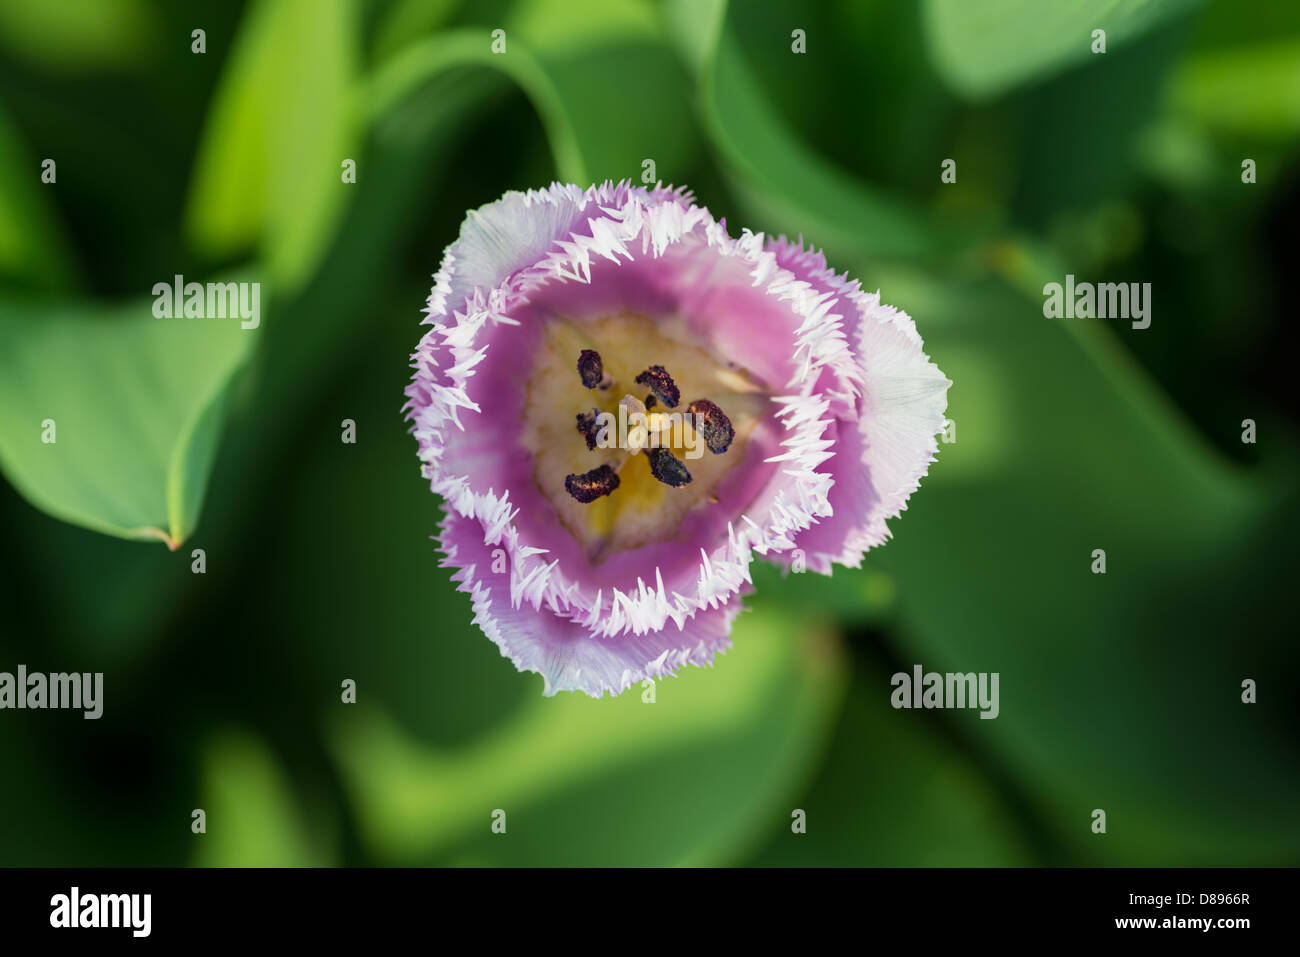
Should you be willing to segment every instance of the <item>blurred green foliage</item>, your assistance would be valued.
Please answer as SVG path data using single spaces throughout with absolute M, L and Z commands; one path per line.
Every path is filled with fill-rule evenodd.
M 0 324 L 0 401 L 13 427 L 0 429 L 0 460 L 10 481 L 32 502 L 53 515 L 98 531 L 127 538 L 162 541 L 174 548 L 189 535 L 197 521 L 225 411 L 224 400 L 230 381 L 249 353 L 254 339 L 236 323 L 203 323 L 196 327 L 155 318 L 151 303 L 136 302 L 105 318 L 86 306 L 35 307 Z M 30 430 L 16 425 L 42 422 L 42 442 L 31 442 Z
M 1257 0 L 1082 0 L 1062 8 L 1019 0 L 733 0 L 489 0 L 279 0 L 55 4 L 10 0 L 0 9 L 0 461 L 5 539 L 0 669 L 105 671 L 106 714 L 0 713 L 0 863 L 389 864 L 1295 864 L 1300 857 L 1298 720 L 1288 679 L 1298 665 L 1290 594 L 1297 528 L 1295 400 L 1280 326 L 1300 187 L 1300 8 Z M 954 382 L 948 411 L 956 430 L 884 548 L 828 579 L 756 569 L 757 594 L 716 666 L 614 700 L 542 699 L 537 677 L 518 675 L 473 625 L 430 540 L 438 517 L 398 410 L 429 279 L 466 209 L 550 180 L 641 179 L 647 159 L 731 224 L 804 237 L 916 319 L 930 353 Z M 159 281 L 231 277 L 266 283 L 260 329 L 154 320 L 145 294 Z M 928 670 L 1000 673 L 1001 715 L 891 709 L 889 675 L 919 662 Z M 1043 319 L 1041 286 L 1070 272 L 1083 280 L 1152 282 L 1154 323 Z M 184 541 L 177 553 L 124 540 L 142 536 Z M 1258 705 L 1240 703 L 1243 678 L 1260 682 Z M 44 418 L 58 420 L 58 444 L 39 442 Z M 1092 549 L 1107 550 L 1107 575 L 1090 574 Z M 342 419 L 357 422 L 357 445 L 339 443 Z M 1108 833 L 1090 832 L 1092 809 L 1107 809 Z M 191 548 L 205 550 L 207 574 L 190 574 Z M 358 704 L 340 703 L 342 680 L 357 681 Z M 1241 443 L 1242 419 L 1257 422 L 1258 444 Z M 191 833 L 192 809 L 206 810 L 208 833 Z M 957 182 L 940 183 L 943 159 L 957 159 Z M 1090 52 L 1095 28 L 1107 29 L 1107 53 Z M 493 810 L 507 811 L 507 834 L 491 833 Z M 807 834 L 791 833 L 793 810 L 807 812 Z M 1242 183 L 1243 159 L 1256 161 L 1258 183 Z
M 352 100 L 359 44 L 355 4 L 348 0 L 265 0 L 251 5 L 230 50 L 230 64 L 215 95 L 201 144 L 186 218 L 191 238 L 200 251 L 211 257 L 230 256 L 258 243 L 269 276 L 291 288 L 310 274 L 334 232 L 345 195 L 339 186 L 343 158 L 355 158 L 354 130 L 357 117 Z

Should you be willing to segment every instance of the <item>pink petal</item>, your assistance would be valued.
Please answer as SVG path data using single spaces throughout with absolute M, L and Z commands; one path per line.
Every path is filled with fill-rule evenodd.
M 828 498 L 834 516 L 799 533 L 795 544 L 807 553 L 808 568 L 829 574 L 832 562 L 858 568 L 864 551 L 889 539 L 886 520 L 899 515 L 937 455 L 936 435 L 943 427 L 949 381 L 929 359 L 910 316 L 880 302 L 879 293 L 863 293 L 858 283 L 827 268 L 823 254 L 782 238 L 767 242 L 780 265 L 823 293 L 836 297 L 835 309 L 844 315 L 855 361 L 861 366 L 861 394 L 854 402 L 838 404 L 833 432 L 836 454 L 827 465 L 835 483 Z M 819 385 L 825 389 L 841 384 L 825 373 Z
M 451 577 L 459 583 L 458 590 L 471 594 L 475 622 L 519 669 L 542 674 L 546 696 L 561 691 L 580 691 L 598 698 L 608 691 L 615 695 L 648 679 L 674 674 L 685 665 L 710 666 L 716 654 L 729 648 L 731 623 L 742 608 L 738 595 L 718 608 L 699 612 L 679 626 L 673 624 L 644 636 L 601 637 L 577 622 L 544 610 L 540 613 L 511 605 L 509 576 L 492 572 L 493 564 L 501 558 L 485 540 L 481 523 L 448 510 L 441 527 L 442 566 L 458 569 Z

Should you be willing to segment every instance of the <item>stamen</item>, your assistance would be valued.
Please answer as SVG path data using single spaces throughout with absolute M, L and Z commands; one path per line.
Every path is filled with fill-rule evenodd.
M 657 403 L 656 395 L 650 394 L 645 397 L 644 404 L 647 410 L 653 408 Z
M 691 482 L 692 478 L 686 467 L 672 452 L 665 448 L 652 448 L 647 451 L 651 471 L 655 478 L 671 487 L 681 487 Z
M 658 399 L 671 409 L 676 407 L 680 398 L 679 389 L 667 371 L 663 366 L 652 365 L 636 377 L 635 382 L 650 388 Z
M 583 385 L 590 390 L 600 386 L 605 377 L 602 358 L 597 351 L 590 349 L 582 349 L 578 359 L 577 368 Z
M 576 418 L 577 422 L 576 427 L 578 432 L 583 435 L 588 450 L 594 450 L 597 446 L 597 439 L 599 432 L 599 426 L 597 422 L 598 409 L 593 408 L 590 412 L 577 414 Z
M 697 399 L 688 406 L 688 412 L 695 416 L 696 427 L 704 437 L 709 450 L 715 454 L 723 453 L 728 449 L 734 438 L 735 430 L 729 418 L 718 405 L 707 399 Z
M 613 492 L 620 484 L 619 477 L 609 465 L 602 465 L 597 468 L 582 474 L 568 474 L 565 479 L 565 488 L 569 495 L 581 504 L 588 504 Z

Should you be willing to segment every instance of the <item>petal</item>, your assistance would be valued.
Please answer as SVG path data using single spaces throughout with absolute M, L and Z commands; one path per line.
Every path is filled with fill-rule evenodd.
M 598 636 L 581 624 L 545 609 L 536 610 L 511 603 L 510 576 L 492 571 L 494 560 L 500 562 L 480 522 L 447 509 L 441 529 L 442 566 L 458 569 L 451 578 L 459 583 L 458 590 L 471 594 L 475 622 L 520 670 L 535 671 L 544 677 L 546 696 L 561 691 L 581 691 L 593 697 L 619 693 L 645 680 L 674 674 L 685 665 L 711 666 L 716 653 L 729 649 L 731 623 L 743 607 L 738 595 L 717 608 L 701 611 L 678 625 L 670 622 L 663 629 L 642 635 Z
M 540 261 L 518 269 L 490 291 L 477 286 L 464 305 L 427 333 L 417 352 L 408 408 L 432 487 L 457 513 L 478 519 L 511 550 L 511 592 L 609 636 L 651 633 L 723 604 L 749 584 L 752 555 L 780 553 L 794 547 L 796 535 L 831 515 L 831 405 L 852 400 L 862 371 L 850 348 L 834 295 L 785 270 L 756 234 L 730 239 L 724 226 L 680 192 L 604 186 L 582 195 L 601 208 L 565 239 L 556 238 Z M 672 539 L 628 550 L 594 568 L 540 492 L 518 438 L 525 394 L 520 372 L 531 367 L 547 314 L 582 320 L 622 310 L 680 318 L 715 355 L 729 357 L 778 394 L 713 506 L 692 512 Z M 814 387 L 828 376 L 844 385 L 821 396 Z M 497 272 L 515 267 L 515 260 L 496 263 Z M 556 202 L 577 202 L 564 192 Z
M 943 427 L 949 381 L 924 353 L 922 340 L 908 314 L 881 303 L 878 293 L 862 293 L 859 284 L 829 270 L 821 253 L 780 238 L 767 243 L 778 263 L 822 294 L 833 298 L 833 309 L 845 317 L 845 333 L 860 371 L 860 394 L 854 400 L 832 402 L 835 423 L 830 433 L 835 455 L 827 464 L 834 483 L 828 498 L 833 515 L 798 533 L 795 544 L 807 553 L 807 567 L 829 574 L 832 562 L 857 567 L 865 550 L 885 542 L 890 534 L 885 521 L 900 514 L 937 453 L 936 435 Z M 850 382 L 828 367 L 821 375 L 817 387 L 827 394 L 842 394 Z
M 557 240 L 566 239 L 609 205 L 623 205 L 631 194 L 650 204 L 683 197 L 684 193 L 658 188 L 648 190 L 626 184 L 607 183 L 584 190 L 576 186 L 556 183 L 544 190 L 509 191 L 500 199 L 468 212 L 457 240 L 448 247 L 425 310 L 432 321 L 440 321 L 463 309 L 476 289 L 492 290 L 516 273 L 542 260 Z

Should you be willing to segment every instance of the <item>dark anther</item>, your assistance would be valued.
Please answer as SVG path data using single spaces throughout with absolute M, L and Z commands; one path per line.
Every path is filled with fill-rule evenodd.
M 693 479 L 686 467 L 672 452 L 665 448 L 654 448 L 647 450 L 651 472 L 657 480 L 672 487 L 680 487 L 690 483 Z
M 597 410 L 594 409 L 586 413 L 581 413 L 576 416 L 577 423 L 576 427 L 578 432 L 583 435 L 588 450 L 594 450 L 597 446 L 597 438 L 600 430 L 597 421 Z
M 655 396 L 669 408 L 675 408 L 679 402 L 680 396 L 679 390 L 672 378 L 664 367 L 655 364 L 636 376 L 635 382 L 651 389 Z
M 735 435 L 734 428 L 728 417 L 719 406 L 707 399 L 697 399 L 689 405 L 688 412 L 695 416 L 694 425 L 703 436 L 710 451 L 715 454 L 723 453 L 728 449 Z
M 590 389 L 598 387 L 604 378 L 603 362 L 599 353 L 591 349 L 582 349 L 578 359 L 577 368 L 583 385 Z
M 652 409 L 657 403 L 657 398 L 652 394 L 647 395 L 644 403 L 647 410 Z
M 620 481 L 618 476 L 609 465 L 604 465 L 582 474 L 568 474 L 565 479 L 565 488 L 569 495 L 581 504 L 588 504 L 603 496 L 608 495 L 618 488 Z

